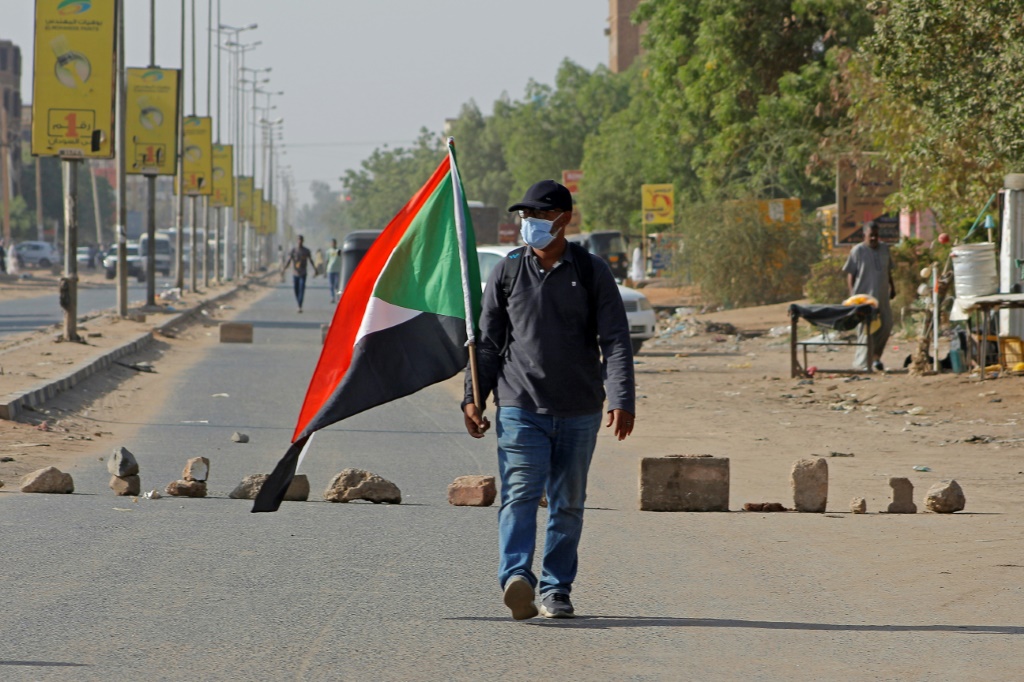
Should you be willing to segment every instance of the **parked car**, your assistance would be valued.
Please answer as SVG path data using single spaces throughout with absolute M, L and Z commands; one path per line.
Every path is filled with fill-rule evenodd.
M 171 272 L 173 259 L 174 250 L 171 244 L 170 238 L 165 234 L 157 232 L 154 240 L 155 248 L 155 261 L 156 265 L 155 270 L 164 276 L 169 276 Z M 139 239 L 138 245 L 144 271 L 148 264 L 148 234 L 142 234 Z
M 639 352 L 645 340 L 653 338 L 656 330 L 656 316 L 648 299 L 640 292 L 618 284 L 618 289 L 623 301 L 630 330 L 631 343 L 634 354 Z M 479 245 L 477 249 L 482 288 L 486 289 L 486 284 L 495 266 L 511 251 L 518 247 L 507 245 Z
M 134 277 L 139 281 L 145 281 L 145 272 L 143 262 L 139 252 L 139 248 L 137 242 L 128 242 L 126 245 L 126 255 L 128 274 L 129 277 Z M 109 250 L 103 261 L 106 279 L 111 279 L 115 278 L 117 270 L 118 245 L 114 244 Z
M 20 267 L 33 266 L 43 268 L 48 268 L 61 262 L 63 256 L 53 245 L 44 241 L 24 241 L 14 247 L 18 263 Z

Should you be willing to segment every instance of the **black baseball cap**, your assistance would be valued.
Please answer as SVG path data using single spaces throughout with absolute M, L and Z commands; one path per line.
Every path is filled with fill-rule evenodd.
M 573 205 L 571 193 L 566 187 L 552 180 L 543 180 L 531 186 L 527 191 L 524 197 L 520 202 L 508 207 L 509 212 L 523 209 L 546 210 L 557 210 L 570 211 Z

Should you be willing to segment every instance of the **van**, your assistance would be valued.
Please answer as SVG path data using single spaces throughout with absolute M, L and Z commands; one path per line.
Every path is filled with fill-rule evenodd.
M 172 268 L 174 250 L 173 250 L 170 239 L 167 235 L 157 232 L 154 240 L 155 248 L 155 270 L 166 277 L 170 275 Z M 139 252 L 142 257 L 143 269 L 148 268 L 148 247 L 149 243 L 148 234 L 143 233 L 139 239 Z

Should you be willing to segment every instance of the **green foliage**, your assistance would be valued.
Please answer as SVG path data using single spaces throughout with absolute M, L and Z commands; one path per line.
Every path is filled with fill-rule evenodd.
M 348 212 L 348 226 L 354 230 L 383 229 L 417 190 L 425 183 L 447 152 L 442 138 L 422 127 L 415 146 L 411 148 L 376 149 L 369 158 L 362 162 L 360 171 L 349 170 L 342 179 L 345 193 L 353 198 Z
M 835 66 L 827 54 L 832 47 L 855 44 L 871 31 L 872 19 L 860 0 L 648 0 L 638 8 L 636 18 L 650 22 L 645 38 L 650 76 L 650 94 L 657 100 L 659 125 L 674 139 L 685 162 L 695 169 L 701 185 L 684 192 L 711 199 L 728 186 L 732 195 L 764 198 L 801 197 L 808 206 L 831 200 L 833 182 L 829 174 L 806 174 L 805 168 L 820 138 L 841 113 L 822 106 L 828 99 L 828 88 Z
M 36 213 L 35 174 L 35 163 L 41 162 L 43 207 L 43 216 L 48 225 L 56 221 L 63 227 L 63 185 L 61 163 L 58 159 L 50 157 L 27 157 L 22 167 L 21 184 L 26 190 L 24 194 L 24 207 L 30 227 L 27 238 L 36 239 L 35 217 Z M 80 162 L 78 177 L 78 209 L 79 243 L 84 245 L 96 242 L 96 224 L 89 162 Z M 97 196 L 99 200 L 102 242 L 109 243 L 114 240 L 115 191 L 105 177 L 99 176 L 97 180 Z
M 512 194 L 513 178 L 507 167 L 501 137 L 497 131 L 494 116 L 484 116 L 474 101 L 463 105 L 459 116 L 452 125 L 451 132 L 456 141 L 456 150 L 460 172 L 468 200 L 479 200 L 488 206 L 506 207 Z
M 845 256 L 829 256 L 811 266 L 810 273 L 804 288 L 805 295 L 814 304 L 837 304 L 846 299 L 849 295 L 846 276 L 842 269 L 846 259 Z
M 511 102 L 505 98 L 495 103 L 494 116 L 495 131 L 500 140 L 507 168 L 513 181 L 509 198 L 518 200 L 529 186 L 542 179 L 560 179 L 562 170 L 580 169 L 583 161 L 585 141 L 594 134 L 604 120 L 628 106 L 630 101 L 628 80 L 599 65 L 592 73 L 566 59 L 558 70 L 554 87 L 533 82 L 529 82 L 523 101 Z
M 704 301 L 731 307 L 767 304 L 799 298 L 811 266 L 818 259 L 820 252 L 819 226 L 810 222 L 786 223 L 769 223 L 764 220 L 755 201 L 749 199 L 744 201 L 712 202 L 690 206 L 682 214 L 682 233 L 693 278 L 700 286 Z

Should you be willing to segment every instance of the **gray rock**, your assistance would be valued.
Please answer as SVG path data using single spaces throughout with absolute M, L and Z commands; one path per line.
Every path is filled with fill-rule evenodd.
M 851 512 L 855 514 L 862 514 L 866 513 L 867 507 L 866 501 L 864 498 L 856 497 L 851 500 L 850 507 Z
M 332 479 L 323 496 L 326 501 L 343 503 L 361 499 L 377 503 L 401 504 L 401 492 L 395 484 L 373 473 L 360 469 L 348 468 L 343 470 Z
M 207 486 L 205 481 L 178 480 L 170 483 L 166 486 L 165 491 L 168 495 L 179 497 L 194 497 L 196 498 L 205 497 L 207 493 Z
M 826 509 L 828 493 L 828 463 L 823 457 L 815 459 L 802 459 L 794 463 L 791 472 L 791 485 L 793 490 L 795 510 L 799 512 L 816 513 L 824 513 Z
M 240 432 L 234 432 L 231 438 L 232 441 L 238 443 L 248 443 L 250 439 L 248 435 Z
M 30 473 L 23 477 L 20 484 L 20 492 L 29 493 L 69 494 L 74 491 L 74 486 L 72 476 L 54 467 L 50 466 Z
M 107 466 L 108 472 L 114 476 L 119 477 L 125 477 L 137 475 L 140 471 L 138 463 L 135 457 L 127 448 L 119 447 L 114 450 L 110 459 L 108 459 Z
M 140 494 L 141 488 L 141 482 L 138 474 L 124 477 L 113 476 L 109 483 L 109 487 L 119 496 L 136 496 Z
M 269 475 L 265 474 L 254 474 L 245 477 L 228 496 L 233 499 L 255 499 Z M 310 484 L 306 475 L 296 474 L 293 479 L 283 499 L 287 501 L 307 501 L 310 493 Z
M 184 469 L 182 477 L 185 481 L 191 481 L 204 482 L 208 479 L 210 462 L 208 458 L 204 457 L 195 457 L 188 460 Z
M 924 505 L 930 511 L 938 513 L 953 513 L 965 509 L 966 499 L 961 487 L 954 479 L 947 483 L 943 482 L 937 483 L 928 490 L 924 499 Z
M 893 492 L 893 499 L 887 508 L 888 513 L 897 514 L 913 514 L 917 512 L 916 504 L 913 501 L 913 485 L 908 478 L 902 477 L 890 477 L 889 484 Z
M 730 476 L 730 458 L 705 455 L 671 455 L 663 457 L 645 457 L 640 459 L 639 484 L 639 508 L 644 511 L 711 512 L 729 512 Z

